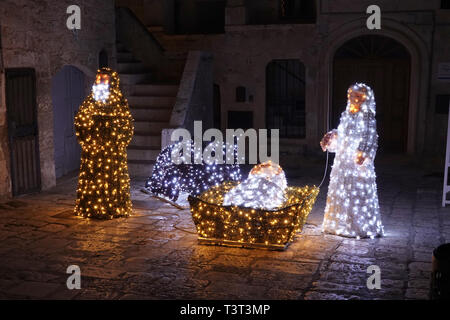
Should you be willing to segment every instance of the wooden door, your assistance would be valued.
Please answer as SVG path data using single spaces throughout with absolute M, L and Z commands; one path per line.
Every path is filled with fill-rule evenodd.
M 380 151 L 386 151 L 396 153 L 401 153 L 406 152 L 408 129 L 409 82 L 409 63 L 401 60 L 395 61 L 364 61 L 340 60 L 335 63 L 334 82 L 333 121 L 333 128 L 338 125 L 340 115 L 346 106 L 347 100 L 346 96 L 348 87 L 356 81 L 364 83 L 368 85 L 374 90 L 376 103 L 377 115 L 376 113 L 377 125 L 377 129 L 379 137 Z
M 400 45 L 393 40 L 384 37 L 368 36 L 353 41 L 337 52 L 338 56 L 334 61 L 333 84 L 333 98 L 331 120 L 333 129 L 337 127 L 340 115 L 345 109 L 347 102 L 347 90 L 350 85 L 356 82 L 362 82 L 368 85 L 374 90 L 376 105 L 377 130 L 379 137 L 379 150 L 391 153 L 403 153 L 407 150 L 410 72 L 410 61 L 409 56 Z
M 6 100 L 8 124 L 8 132 L 11 155 L 11 171 L 12 189 L 13 195 L 17 195 L 39 191 L 41 186 L 40 175 L 40 169 L 38 139 L 37 110 L 36 101 L 35 74 L 34 69 L 22 68 L 20 69 L 6 69 Z
M 52 96 L 54 123 L 54 150 L 56 179 L 75 170 L 79 169 L 81 152 L 80 146 L 76 138 L 74 124 L 74 118 L 80 106 L 84 99 L 84 74 L 78 69 L 72 66 L 65 66 L 55 75 L 52 81 Z

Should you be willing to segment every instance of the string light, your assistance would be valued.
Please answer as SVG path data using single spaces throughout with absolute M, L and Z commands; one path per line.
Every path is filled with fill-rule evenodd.
M 225 182 L 219 186 L 214 187 L 197 197 L 189 196 L 192 216 L 201 242 L 225 245 L 233 245 L 253 247 L 255 246 L 268 248 L 283 249 L 293 240 L 296 233 L 301 231 L 319 191 L 318 187 L 287 187 L 284 191 L 286 201 L 282 207 L 275 210 L 260 209 L 238 206 L 227 206 L 223 205 L 224 198 L 230 191 L 238 186 L 239 182 Z
M 324 219 L 322 227 L 324 232 L 351 237 L 362 238 L 382 236 L 384 232 L 380 216 L 374 163 L 377 147 L 378 136 L 376 130 L 376 107 L 374 93 L 370 87 L 361 83 L 357 83 L 349 88 L 347 108 L 342 114 L 338 128 L 326 134 L 321 143 L 323 149 L 336 153 L 331 173 Z
M 129 110 L 128 103 L 121 93 L 119 86 L 119 78 L 117 73 L 108 68 L 103 68 L 98 71 L 91 93 L 82 104 L 75 118 L 75 129 L 77 138 L 82 148 L 82 153 L 75 210 L 76 214 L 81 216 L 108 219 L 121 216 L 127 216 L 131 213 L 132 207 L 130 196 L 130 181 L 128 173 L 126 148 L 133 136 L 133 119 Z
M 225 181 L 240 181 L 242 177 L 239 164 L 237 160 L 238 154 L 238 145 L 213 141 L 205 148 L 212 151 L 208 156 L 204 157 L 201 164 L 189 164 L 187 157 L 194 159 L 195 154 L 192 140 L 185 142 L 183 141 L 172 144 L 164 148 L 158 156 L 152 172 L 152 176 L 147 181 L 145 187 L 148 191 L 157 196 L 172 201 L 176 201 L 182 191 L 192 195 L 198 195 L 211 187 L 216 186 Z M 224 159 L 220 162 L 228 163 L 232 162 L 234 164 L 219 164 L 217 160 L 212 158 L 218 148 L 222 148 Z M 175 164 L 172 160 L 172 152 L 180 149 L 180 156 L 181 164 Z M 233 161 L 226 160 L 227 155 L 233 155 Z M 182 153 L 182 150 L 187 150 L 186 154 Z M 230 147 L 232 152 L 226 152 Z

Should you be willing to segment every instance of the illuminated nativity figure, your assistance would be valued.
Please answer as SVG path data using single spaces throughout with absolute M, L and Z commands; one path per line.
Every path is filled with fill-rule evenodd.
M 194 148 L 194 144 L 192 140 L 173 143 L 164 148 L 158 156 L 150 178 L 146 181 L 145 188 L 151 195 L 167 200 L 173 204 L 178 200 L 188 195 L 192 195 L 196 196 L 210 188 L 218 185 L 225 181 L 240 181 L 242 177 L 239 164 L 238 145 L 216 141 L 209 143 L 204 150 L 209 150 L 211 154 L 215 155 L 214 159 L 210 156 L 202 159 L 198 164 L 194 164 L 195 155 Z M 178 165 L 174 160 L 173 156 L 181 161 Z M 222 155 L 218 152 L 222 148 Z M 229 165 L 227 162 L 233 162 Z
M 130 197 L 130 180 L 128 172 L 126 148 L 133 136 L 133 120 L 127 101 L 123 96 L 119 87 L 119 78 L 117 73 L 108 68 L 99 69 L 91 93 L 86 99 L 81 106 L 75 118 L 75 129 L 77 138 L 82 148 L 82 152 L 75 211 L 76 215 L 105 219 L 110 219 L 116 217 L 128 216 L 131 212 L 132 208 Z
M 322 230 L 327 233 L 356 238 L 372 238 L 383 235 L 383 227 L 381 221 L 377 190 L 374 162 L 378 144 L 378 139 L 375 116 L 376 112 L 376 106 L 374 94 L 370 87 L 364 84 L 357 83 L 348 88 L 348 100 L 346 110 L 342 113 L 339 126 L 325 135 L 320 143 L 323 150 L 336 153 L 330 177 L 330 181 Z

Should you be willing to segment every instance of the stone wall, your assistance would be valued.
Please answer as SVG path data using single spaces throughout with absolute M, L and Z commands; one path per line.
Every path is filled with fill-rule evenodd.
M 173 0 L 167 0 L 163 1 L 159 0 L 116 0 L 116 6 L 120 7 L 123 6 L 130 8 L 138 17 L 144 25 L 149 26 L 160 26 L 164 25 L 164 18 L 165 20 L 164 9 L 165 5 L 169 2 L 173 2 Z
M 0 199 L 4 198 L 11 193 L 11 185 L 9 173 L 9 149 L 7 137 L 7 129 L 6 110 L 3 91 L 4 85 L 4 74 L 1 70 L 1 46 L 0 48 Z
M 81 7 L 81 28 L 76 35 L 66 27 L 66 21 L 69 15 L 65 12 L 68 6 L 74 4 L 73 1 L 65 0 L 54 1 L 50 0 L 31 1 L 27 0 L 1 0 L 0 5 L 0 15 L 4 68 L 11 68 L 27 67 L 36 69 L 36 77 L 40 162 L 42 185 L 42 189 L 47 189 L 55 185 L 52 101 L 51 100 L 51 79 L 65 65 L 74 65 L 86 74 L 86 83 L 92 83 L 98 64 L 98 54 L 103 48 L 107 51 L 111 67 L 115 65 L 115 33 L 114 0 L 80 0 L 76 3 Z M 9 159 L 3 148 L 7 140 L 6 131 L 2 129 L 5 123 L 4 112 L 7 108 L 3 98 L 0 108 L 0 142 L 2 146 L 2 152 L 0 156 L 0 195 L 6 196 L 10 194 L 9 188 L 3 187 L 10 178 L 4 176 L 5 164 L 5 159 Z
M 445 81 L 438 79 L 438 69 L 440 63 L 450 63 L 450 10 L 442 10 L 436 13 L 436 28 L 434 32 L 434 46 L 432 50 L 433 58 L 431 69 L 430 102 L 430 105 L 427 111 L 427 131 L 426 135 L 429 142 L 426 146 L 424 150 L 427 154 L 436 156 L 441 160 L 443 159 L 442 155 L 444 154 L 446 146 L 448 114 L 441 114 L 436 112 L 436 99 L 437 95 L 450 95 L 450 80 Z M 439 166 L 437 170 L 442 170 L 443 166 Z
M 189 53 L 181 80 L 176 100 L 171 116 L 170 123 L 170 127 L 175 128 L 184 128 L 190 131 L 191 135 L 194 136 L 194 121 L 202 121 L 202 129 L 206 130 L 213 127 L 213 60 L 211 54 L 206 52 L 194 51 L 190 51 Z
M 335 51 L 346 41 L 361 35 L 376 34 L 390 37 L 401 43 L 410 53 L 412 61 L 410 92 L 410 105 L 408 143 L 408 152 L 413 154 L 434 155 L 441 159 L 445 151 L 445 140 L 447 115 L 440 115 L 435 113 L 435 99 L 437 94 L 450 94 L 449 83 L 437 80 L 438 63 L 450 61 L 450 27 L 450 10 L 440 10 L 440 0 L 423 1 L 381 0 L 376 2 L 382 9 L 382 30 L 371 31 L 366 28 L 366 9 L 374 1 L 336 0 L 318 0 L 316 24 L 269 24 L 251 25 L 252 10 L 257 10 L 266 1 L 240 0 L 228 1 L 226 16 L 226 33 L 211 35 L 171 35 L 161 32 L 153 33 L 167 51 L 205 50 L 214 54 L 214 82 L 220 86 L 222 130 L 227 127 L 227 114 L 229 110 L 242 111 L 253 111 L 255 128 L 265 128 L 265 68 L 272 59 L 298 59 L 306 66 L 306 139 L 280 141 L 292 152 L 318 150 L 317 144 L 325 130 L 327 107 L 330 99 L 332 76 L 332 64 Z M 236 86 L 245 86 L 253 98 L 253 102 L 239 103 L 234 100 Z

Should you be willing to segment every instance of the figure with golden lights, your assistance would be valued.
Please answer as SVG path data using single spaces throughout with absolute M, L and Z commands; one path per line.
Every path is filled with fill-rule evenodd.
M 91 94 L 86 99 L 81 106 L 75 118 L 75 129 L 77 138 L 82 148 L 82 152 L 75 211 L 76 215 L 104 219 L 110 219 L 116 217 L 128 216 L 131 212 L 132 208 L 130 196 L 130 180 L 128 172 L 126 149 L 133 136 L 133 119 L 129 109 L 128 103 L 120 91 L 118 73 L 108 68 L 98 70 Z
M 378 145 L 378 137 L 376 129 L 376 107 L 374 94 L 370 87 L 361 83 L 357 83 L 348 88 L 348 101 L 346 110 L 342 113 L 338 128 L 326 133 L 320 143 L 323 150 L 336 153 L 331 173 L 324 219 L 322 227 L 324 232 L 345 236 L 359 238 L 372 238 L 383 235 L 383 226 L 381 221 L 377 190 L 374 162 Z

